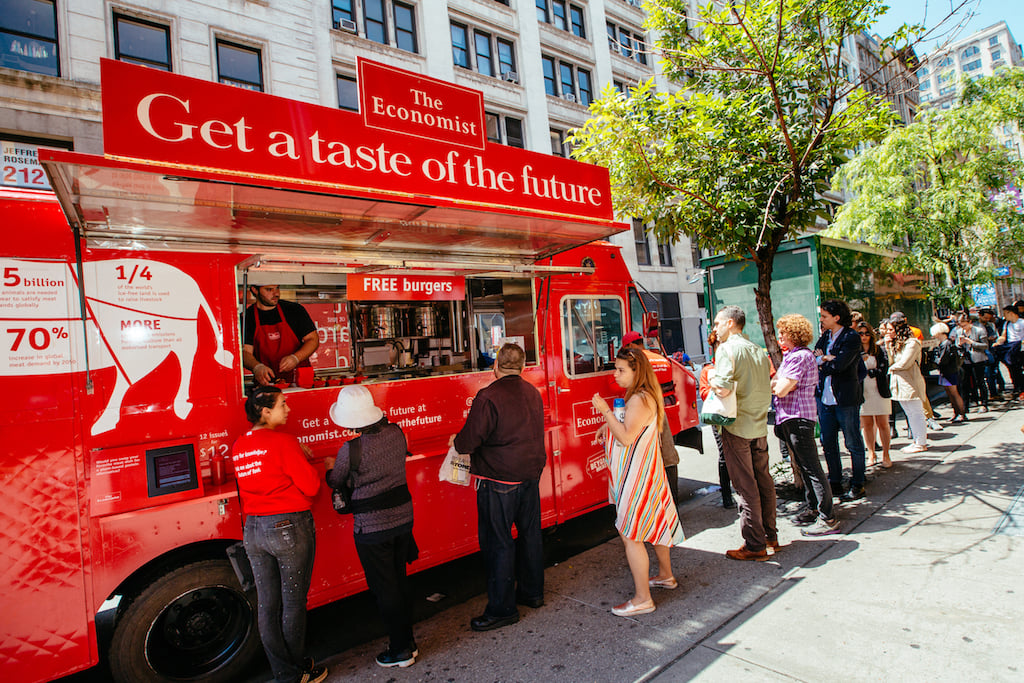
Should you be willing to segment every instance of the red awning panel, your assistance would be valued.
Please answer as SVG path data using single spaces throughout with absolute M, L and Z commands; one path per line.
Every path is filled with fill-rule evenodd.
M 454 263 L 523 265 L 626 229 L 622 223 L 519 211 L 510 207 L 478 206 L 434 198 L 387 194 L 379 197 L 357 189 L 324 187 L 282 179 L 250 178 L 242 175 L 111 160 L 98 156 L 43 149 L 38 152 L 69 221 L 77 222 L 91 247 L 222 251 L 325 262 L 392 263 L 407 259 L 422 261 L 436 259 Z

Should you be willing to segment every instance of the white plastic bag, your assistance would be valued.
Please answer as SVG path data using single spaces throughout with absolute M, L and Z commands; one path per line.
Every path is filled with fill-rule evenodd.
M 723 398 L 718 396 L 713 389 L 704 401 L 701 409 L 700 416 L 701 421 L 707 424 L 723 426 L 730 425 L 735 421 L 737 413 L 737 406 L 735 392 L 732 392 Z
M 439 481 L 443 481 L 463 486 L 469 485 L 470 481 L 470 459 L 469 455 L 459 454 L 454 447 L 450 447 L 439 470 Z

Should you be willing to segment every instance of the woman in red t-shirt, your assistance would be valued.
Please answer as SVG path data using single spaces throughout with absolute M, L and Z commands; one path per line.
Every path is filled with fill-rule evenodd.
M 315 529 L 311 510 L 313 498 L 320 487 L 320 476 L 307 459 L 311 452 L 292 435 L 274 431 L 287 422 L 289 411 L 284 394 L 275 386 L 257 386 L 247 398 L 244 410 L 253 427 L 236 441 L 232 450 L 232 460 L 246 520 L 243 541 L 252 566 L 257 592 L 259 633 L 276 682 L 318 683 L 326 677 L 327 669 L 305 658 L 306 605 L 315 551 Z

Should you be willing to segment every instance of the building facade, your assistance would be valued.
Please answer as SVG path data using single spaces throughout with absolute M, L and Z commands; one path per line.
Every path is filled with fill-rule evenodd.
M 6 157 L 29 163 L 36 145 L 57 146 L 88 153 L 103 153 L 98 60 L 107 57 L 331 107 L 358 109 L 356 58 L 360 56 L 484 92 L 488 141 L 564 156 L 570 153 L 565 142 L 570 131 L 586 122 L 589 105 L 607 85 L 625 93 L 632 84 L 653 77 L 667 90 L 645 29 L 642 0 L 375 0 L 178 0 L 123 2 L 108 0 L 0 0 L 0 134 Z M 656 245 L 653 237 L 626 232 L 611 239 L 622 247 L 640 284 L 651 292 L 670 328 L 665 340 L 670 350 L 701 351 L 700 283 L 687 283 L 693 269 L 690 244 L 686 238 L 673 245 Z M 19 166 L 14 176 L 45 183 L 45 178 Z

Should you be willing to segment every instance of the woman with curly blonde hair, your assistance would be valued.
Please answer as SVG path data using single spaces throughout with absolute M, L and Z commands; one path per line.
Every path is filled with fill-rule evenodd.
M 814 338 L 812 326 L 804 316 L 795 313 L 781 317 L 777 322 L 778 338 L 785 357 L 772 382 L 772 391 L 775 397 L 776 432 L 787 446 L 803 479 L 807 509 L 792 519 L 797 526 L 805 526 L 801 533 L 810 537 L 839 533 L 839 523 L 834 514 L 831 488 L 821 464 L 814 432 L 817 416 L 815 393 L 818 381 L 817 363 L 814 354 L 807 346 Z

